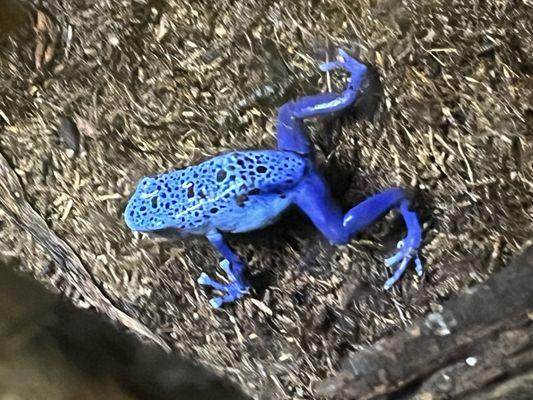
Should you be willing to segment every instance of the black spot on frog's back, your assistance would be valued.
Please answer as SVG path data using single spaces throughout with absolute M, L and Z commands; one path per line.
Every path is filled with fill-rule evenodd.
M 246 201 L 248 200 L 248 196 L 244 194 L 240 194 L 235 197 L 235 201 L 237 205 L 237 206 L 242 207 L 244 206 Z
M 187 198 L 190 199 L 194 198 L 195 194 L 194 187 L 194 183 L 187 188 Z
M 238 183 L 237 192 L 234 194 L 252 194 L 251 191 L 260 191 L 267 192 L 271 189 L 278 189 L 289 188 L 298 183 L 305 173 L 307 166 L 307 160 L 293 152 L 273 150 L 264 150 L 262 151 L 246 151 L 229 153 L 214 159 L 218 164 L 218 170 L 216 171 L 217 183 L 223 183 L 219 190 L 224 191 L 230 188 L 234 183 Z
M 216 180 L 216 181 L 220 183 L 221 182 L 226 178 L 227 174 L 226 170 L 222 168 L 217 171 Z

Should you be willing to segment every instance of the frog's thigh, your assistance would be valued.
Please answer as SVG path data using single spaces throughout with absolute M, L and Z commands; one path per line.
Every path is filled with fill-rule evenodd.
M 311 173 L 299 186 L 298 193 L 295 197 L 294 203 L 310 218 L 313 223 L 329 241 L 335 244 L 345 244 L 349 239 L 349 235 L 342 223 L 343 219 L 343 214 L 340 208 L 332 198 L 329 188 L 320 176 L 316 173 Z
M 313 150 L 313 146 L 302 119 L 316 116 L 329 115 L 337 110 L 331 109 L 339 106 L 339 99 L 343 99 L 342 95 L 334 93 L 322 93 L 315 95 L 302 97 L 294 101 L 291 101 L 281 106 L 278 111 L 276 131 L 278 146 L 280 150 L 296 152 L 300 154 L 310 154 Z
M 286 151 L 291 151 L 303 154 L 309 154 L 312 150 L 312 145 L 302 119 L 296 118 L 294 116 L 294 102 L 288 102 L 279 108 L 277 117 L 276 132 L 278 149 Z

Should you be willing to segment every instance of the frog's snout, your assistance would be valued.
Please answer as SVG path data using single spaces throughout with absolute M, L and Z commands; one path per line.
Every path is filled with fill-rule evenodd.
M 129 199 L 124 212 L 124 220 L 129 228 L 134 231 L 145 231 L 155 229 L 160 222 L 158 217 L 147 215 L 153 210 L 153 200 L 157 198 L 158 190 L 153 178 L 145 177 L 140 180 L 133 195 Z
M 125 222 L 129 229 L 135 231 L 138 229 L 137 226 L 137 218 L 135 218 L 136 211 L 135 208 L 132 203 L 133 198 L 129 198 L 128 202 L 124 211 L 124 218 Z

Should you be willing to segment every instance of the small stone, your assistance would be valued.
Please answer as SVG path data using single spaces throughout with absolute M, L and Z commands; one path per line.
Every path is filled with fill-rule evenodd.
M 478 362 L 476 358 L 474 357 L 467 357 L 465 361 L 468 366 L 474 367 L 477 363 Z
M 108 40 L 109 44 L 115 47 L 119 45 L 119 41 L 118 37 L 114 34 L 110 34 L 108 37 Z
M 215 34 L 220 37 L 223 37 L 227 35 L 227 31 L 226 30 L 223 26 L 219 26 L 215 28 Z
M 445 336 L 450 334 L 451 332 L 444 319 L 441 313 L 432 313 L 427 316 L 426 320 L 425 325 L 429 328 L 438 336 Z

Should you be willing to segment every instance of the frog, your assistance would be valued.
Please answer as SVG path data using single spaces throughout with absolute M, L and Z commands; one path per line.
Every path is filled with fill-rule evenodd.
M 223 258 L 219 265 L 227 277 L 226 282 L 217 281 L 204 272 L 199 275 L 197 282 L 218 292 L 209 302 L 212 307 L 219 308 L 251 293 L 250 275 L 245 263 L 226 242 L 228 234 L 245 233 L 263 228 L 276 222 L 287 209 L 294 206 L 301 210 L 332 245 L 346 245 L 353 237 L 392 210 L 398 210 L 406 226 L 406 236 L 398 242 L 397 251 L 383 263 L 394 270 L 385 283 L 384 289 L 389 290 L 400 278 L 412 263 L 418 276 L 422 276 L 424 271 L 418 254 L 422 239 L 422 230 L 417 213 L 411 208 L 412 196 L 403 187 L 393 187 L 375 194 L 344 212 L 334 198 L 325 178 L 318 169 L 315 152 L 304 121 L 311 118 L 334 117 L 351 109 L 359 95 L 369 67 L 338 48 L 335 60 L 319 64 L 320 71 L 341 70 L 348 74 L 343 92 L 324 92 L 295 99 L 282 104 L 277 111 L 276 129 L 277 149 L 238 150 L 222 153 L 195 165 L 141 178 L 126 205 L 124 215 L 125 223 L 131 230 L 162 238 L 176 237 L 205 236 Z

